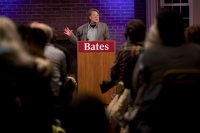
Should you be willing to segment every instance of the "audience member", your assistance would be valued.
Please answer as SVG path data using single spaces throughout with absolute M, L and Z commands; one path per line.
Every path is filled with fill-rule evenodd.
M 137 82 L 135 82 L 137 78 L 138 71 L 141 67 L 146 71 L 145 75 L 149 80 L 150 83 L 154 83 L 158 80 L 160 79 L 160 78 L 166 70 L 174 68 L 198 68 L 198 61 L 199 61 L 197 57 L 198 55 L 199 46 L 194 44 L 190 45 L 186 45 L 184 35 L 184 25 L 182 17 L 180 14 L 172 10 L 167 9 L 163 9 L 163 11 L 157 16 L 156 29 L 158 31 L 159 35 L 154 37 L 158 37 L 155 42 L 159 42 L 157 44 L 153 44 L 152 46 L 145 50 L 144 54 L 139 59 L 135 69 L 134 76 L 134 81 L 133 85 L 137 87 Z M 147 40 L 145 43 L 145 48 L 149 43 Z M 134 88 L 135 89 L 138 87 Z
M 134 106 L 139 108 L 134 109 L 128 119 L 131 120 L 129 125 L 130 133 L 140 133 L 138 132 L 150 133 L 158 131 L 163 133 L 164 129 L 160 130 L 158 125 L 151 125 L 150 120 L 148 116 L 148 107 L 152 105 L 152 101 L 155 100 L 158 93 L 156 87 L 151 88 L 161 80 L 165 72 L 171 69 L 200 69 L 200 59 L 198 58 L 200 55 L 200 46 L 195 44 L 188 45 L 185 41 L 184 34 L 184 29 L 185 31 L 183 19 L 179 12 L 172 9 L 162 9 L 160 13 L 157 15 L 156 22 L 156 27 L 159 34 L 156 42 L 161 42 L 158 44 L 153 44 L 152 46 L 145 50 L 138 60 L 133 74 L 133 83 L 134 89 L 138 90 L 137 97 L 137 102 L 136 100 Z M 146 85 L 146 87 L 139 89 L 138 83 L 138 79 L 140 76 L 143 77 L 143 83 L 140 85 Z M 149 44 L 148 40 L 145 44 Z M 141 95 L 145 93 L 147 95 Z M 165 125 L 167 128 L 169 126 Z M 144 99 L 146 102 L 144 103 Z
M 52 64 L 49 60 L 45 58 L 44 53 L 44 49 L 47 42 L 47 37 L 44 32 L 40 29 L 32 28 L 30 26 L 21 24 L 18 23 L 17 26 L 18 31 L 22 40 L 25 45 L 25 47 L 31 55 L 35 57 L 35 61 L 37 62 L 38 66 L 37 66 L 39 71 L 44 75 L 49 76 L 49 72 L 52 72 Z
M 115 130 L 121 130 L 117 128 L 123 128 L 126 126 L 123 120 L 123 117 L 126 111 L 128 111 L 129 106 L 131 106 L 136 94 L 136 92 L 133 92 L 131 78 L 132 80 L 132 74 L 137 60 L 140 54 L 143 50 L 143 43 L 145 36 L 145 28 L 144 24 L 141 20 L 137 19 L 135 19 L 128 22 L 125 31 L 125 37 L 127 41 L 120 50 L 114 63 L 111 70 L 111 80 L 104 80 L 100 86 L 103 93 L 105 92 L 111 88 L 115 85 L 117 90 L 116 95 L 114 98 L 110 103 L 107 108 L 107 114 L 110 121 L 110 123 Z M 118 100 L 115 99 L 118 98 Z
M 111 69 L 111 80 L 109 81 L 104 80 L 100 86 L 101 86 L 101 90 L 102 92 L 106 92 L 120 81 L 123 81 L 125 88 L 130 89 L 132 88 L 132 84 L 131 81 L 132 77 L 132 73 L 138 57 L 141 52 L 142 52 L 143 48 L 143 43 L 145 36 L 145 27 L 142 21 L 137 19 L 136 19 L 128 22 L 125 31 L 125 37 L 127 41 L 118 53 L 117 57 Z
M 44 52 L 45 57 L 50 60 L 53 64 L 53 73 L 51 81 L 51 89 L 53 93 L 53 101 L 54 105 L 53 110 L 53 117 L 55 121 L 55 125 L 57 125 L 56 120 L 58 120 L 61 122 L 61 126 L 63 122 L 62 119 L 62 113 L 67 107 L 68 109 L 68 105 L 71 101 L 75 90 L 77 85 L 76 80 L 72 77 L 67 76 L 67 72 L 66 65 L 67 65 L 66 61 L 66 57 L 63 51 L 56 47 L 55 46 L 55 45 L 51 43 L 51 39 L 53 38 L 53 31 L 51 27 L 46 24 L 42 23 L 34 22 L 30 24 L 31 28 L 36 28 L 40 29 L 44 31 L 47 37 L 47 44 L 45 45 Z
M 53 73 L 51 85 L 52 91 L 54 96 L 57 97 L 58 97 L 60 93 L 60 89 L 65 85 L 66 77 L 66 59 L 65 54 L 61 50 L 57 48 L 52 44 L 50 42 L 53 37 L 53 31 L 51 27 L 46 24 L 37 22 L 34 22 L 30 24 L 31 28 L 39 29 L 43 30 L 47 38 L 47 43 L 45 45 L 44 50 L 44 54 L 46 58 L 50 60 L 53 64 Z
M 65 126 L 67 133 L 77 133 L 81 132 L 94 133 L 109 133 L 110 129 L 109 128 L 108 120 L 107 119 L 103 102 L 97 97 L 93 96 L 95 95 L 85 94 L 80 94 L 75 98 L 74 98 L 70 106 L 70 111 L 64 114 L 66 115 L 63 118 L 67 121 Z
M 187 27 L 185 31 L 186 41 L 190 42 L 188 43 L 193 43 L 200 44 L 200 26 L 196 25 L 197 26 L 191 26 Z
M 19 132 L 23 133 L 28 132 L 33 133 L 38 132 L 49 133 L 52 131 L 51 124 L 51 109 L 52 105 L 51 100 L 51 94 L 49 85 L 50 81 L 47 75 L 42 75 L 38 70 L 38 62 L 36 62 L 35 57 L 30 54 L 25 48 L 20 37 L 16 26 L 12 20 L 6 17 L 0 17 L 0 60 L 1 70 L 0 68 L 1 77 L 0 75 L 1 89 L 2 89 L 0 98 L 2 110 L 1 117 L 2 122 L 1 127 L 7 132 Z M 50 74 L 52 72 L 47 72 Z

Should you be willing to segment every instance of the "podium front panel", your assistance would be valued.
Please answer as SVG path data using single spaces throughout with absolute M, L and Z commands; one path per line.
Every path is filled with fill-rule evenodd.
M 106 104 L 108 104 L 111 100 L 111 96 L 114 92 L 114 88 L 111 89 L 102 95 L 100 88 L 100 83 L 104 80 L 108 80 L 110 77 L 110 71 L 113 63 L 115 59 L 115 41 L 90 41 L 88 42 L 84 42 L 86 43 L 97 44 L 106 44 L 113 45 L 110 47 L 114 47 L 114 50 L 106 51 L 94 52 L 94 48 L 93 51 L 89 51 L 87 50 L 86 52 L 82 51 L 80 51 L 80 46 L 83 45 L 83 42 L 79 42 L 77 45 L 77 68 L 78 68 L 77 72 L 78 92 L 79 93 L 83 93 L 81 92 L 88 93 L 89 93 L 98 97 Z

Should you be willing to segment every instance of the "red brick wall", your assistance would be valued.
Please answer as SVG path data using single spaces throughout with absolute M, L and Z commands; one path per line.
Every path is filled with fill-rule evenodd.
M 86 22 L 87 22 L 86 15 L 88 8 L 96 8 L 100 10 L 100 20 L 108 24 L 109 30 L 110 28 L 111 39 L 116 40 L 117 44 L 117 50 L 120 46 L 125 40 L 124 35 L 124 31 L 125 25 L 129 19 L 133 19 L 135 14 L 135 18 L 140 18 L 145 20 L 145 0 L 105 0 L 106 1 L 98 0 L 19 0 L 0 0 L 0 15 L 5 15 L 17 21 L 25 24 L 31 21 L 37 21 L 44 22 L 48 24 L 53 27 L 58 35 L 58 39 L 61 40 L 66 39 L 63 33 L 64 26 L 67 26 L 74 30 L 75 33 L 77 27 Z

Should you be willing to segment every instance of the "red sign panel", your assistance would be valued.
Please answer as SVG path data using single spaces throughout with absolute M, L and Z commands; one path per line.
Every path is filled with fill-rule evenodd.
M 78 48 L 79 52 L 114 52 L 115 50 L 115 41 L 78 41 Z

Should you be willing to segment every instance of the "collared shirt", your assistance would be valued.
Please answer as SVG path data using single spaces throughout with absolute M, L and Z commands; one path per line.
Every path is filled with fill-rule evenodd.
M 88 27 L 87 38 L 88 41 L 94 41 L 98 39 L 96 39 L 97 31 L 97 25 L 93 28 L 89 23 Z

